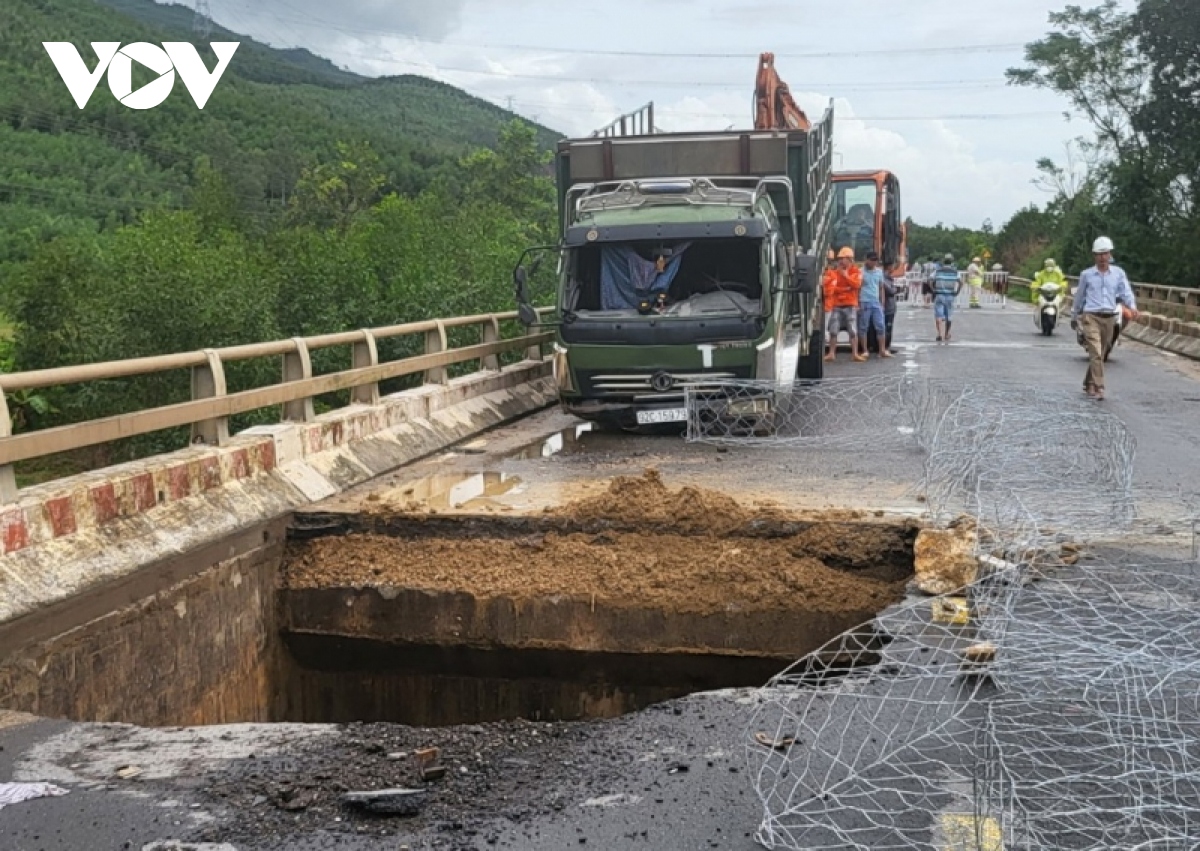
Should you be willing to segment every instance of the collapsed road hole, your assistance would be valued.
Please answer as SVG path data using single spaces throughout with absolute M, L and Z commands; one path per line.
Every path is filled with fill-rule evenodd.
M 847 511 L 802 520 L 772 509 L 747 509 L 722 494 L 690 488 L 670 492 L 656 475 L 614 481 L 607 493 L 537 517 L 391 513 L 298 514 L 282 569 L 281 610 L 290 670 L 281 721 L 391 721 L 429 727 L 507 719 L 564 720 L 611 717 L 696 691 L 760 685 L 794 661 L 898 600 L 912 572 L 915 524 L 867 520 Z
M 537 515 L 417 513 L 374 502 L 339 513 L 312 509 L 149 568 L 128 584 L 106 587 L 0 631 L 0 707 L 51 717 L 155 726 L 272 722 L 385 721 L 431 727 L 517 718 L 546 721 L 612 717 L 697 691 L 762 685 L 793 663 L 902 598 L 913 568 L 917 524 L 840 511 L 798 518 L 775 508 L 745 508 L 726 495 L 696 488 L 668 489 L 656 475 L 615 479 L 605 493 Z

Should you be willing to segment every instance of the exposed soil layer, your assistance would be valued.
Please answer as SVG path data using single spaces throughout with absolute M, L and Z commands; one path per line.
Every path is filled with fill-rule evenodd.
M 617 605 L 650 606 L 668 611 L 706 613 L 734 606 L 767 610 L 818 610 L 832 613 L 876 611 L 900 598 L 912 568 L 897 551 L 911 543 L 908 528 L 879 523 L 811 522 L 792 535 L 757 538 L 744 534 L 758 522 L 777 524 L 789 518 L 773 507 L 746 508 L 724 494 L 695 488 L 669 489 L 653 470 L 639 478 L 617 477 L 604 494 L 559 508 L 554 514 L 577 521 L 610 520 L 624 530 L 595 533 L 548 531 L 521 537 L 420 537 L 405 539 L 376 534 L 353 534 L 293 543 L 283 576 L 288 588 L 371 587 L 391 586 L 432 591 L 468 591 L 476 596 L 524 598 L 564 595 Z
M 290 588 L 365 587 L 387 585 L 433 591 L 467 590 L 479 597 L 541 597 L 562 594 L 618 604 L 624 602 L 683 612 L 710 612 L 735 604 L 774 609 L 816 608 L 832 612 L 876 610 L 899 598 L 903 585 L 832 569 L 806 553 L 803 544 L 795 540 L 709 539 L 683 536 L 618 533 L 595 535 L 550 533 L 523 541 L 487 540 L 401 540 L 367 534 L 318 539 L 305 545 L 288 562 L 285 581 Z

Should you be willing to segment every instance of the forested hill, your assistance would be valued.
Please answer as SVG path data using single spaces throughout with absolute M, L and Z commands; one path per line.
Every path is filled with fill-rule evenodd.
M 36 246 L 54 235 L 91 232 L 134 221 L 144 209 L 190 208 L 199 168 L 216 169 L 231 184 L 239 205 L 248 215 L 259 215 L 284 207 L 305 167 L 335 155 L 337 143 L 368 144 L 380 160 L 386 190 L 413 195 L 442 176 L 452 181 L 457 161 L 473 148 L 494 146 L 501 128 L 513 114 L 447 85 L 415 76 L 372 79 L 349 73 L 304 50 L 276 50 L 216 26 L 206 41 L 233 40 L 242 44 L 204 111 L 197 110 L 181 83 L 162 105 L 144 112 L 119 105 L 102 79 L 85 110 L 78 109 L 41 44 L 45 41 L 73 41 L 90 67 L 95 61 L 89 41 L 193 41 L 191 9 L 138 0 L 3 0 L 0 4 L 0 170 L 0 268 L 30 256 Z M 559 134 L 540 126 L 535 134 L 540 147 L 549 148 Z M 200 49 L 210 68 L 215 61 L 206 45 Z

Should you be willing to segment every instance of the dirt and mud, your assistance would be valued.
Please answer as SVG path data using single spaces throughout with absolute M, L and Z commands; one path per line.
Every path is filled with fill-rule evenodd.
M 538 723 L 520 721 L 431 729 L 388 724 L 349 724 L 334 734 L 294 744 L 286 754 L 242 761 L 205 783 L 205 796 L 212 806 L 236 813 L 236 824 L 201 832 L 197 839 L 214 842 L 278 842 L 277 848 L 289 847 L 289 837 L 327 833 L 378 837 L 382 848 L 399 848 L 399 838 L 424 833 L 421 848 L 462 848 L 493 837 L 501 824 L 515 825 L 604 793 L 627 759 L 591 743 L 594 724 Z M 398 788 L 424 790 L 416 816 L 404 818 L 372 815 L 343 802 L 344 793 Z M 437 764 L 445 769 L 444 777 L 423 781 L 414 752 L 437 747 Z
M 503 596 L 518 599 L 563 595 L 614 605 L 652 606 L 669 612 L 706 613 L 734 606 L 764 610 L 818 610 L 832 613 L 876 611 L 899 599 L 912 570 L 903 551 L 915 532 L 907 525 L 855 522 L 843 515 L 808 520 L 788 534 L 755 536 L 755 529 L 786 527 L 791 517 L 773 505 L 744 506 L 725 494 L 693 487 L 671 490 L 654 470 L 640 477 L 616 477 L 604 493 L 547 512 L 554 518 L 595 527 L 595 521 L 611 521 L 613 530 L 599 532 L 545 531 L 520 537 L 502 536 L 398 538 L 377 533 L 322 537 L 292 544 L 282 580 L 288 589 L 387 586 L 433 591 L 466 591 L 482 599 Z

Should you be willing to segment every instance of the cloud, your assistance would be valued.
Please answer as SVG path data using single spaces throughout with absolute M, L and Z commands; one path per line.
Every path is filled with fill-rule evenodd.
M 905 209 L 919 221 L 978 226 L 986 218 L 999 225 L 1021 207 L 1048 199 L 1030 184 L 1039 157 L 1060 155 L 1065 141 L 1088 131 L 1086 123 L 1065 124 L 1059 116 L 1067 104 L 1054 93 L 1005 86 L 1004 70 L 1023 63 L 1023 45 L 1046 35 L 1048 13 L 1061 8 L 1066 0 L 1011 0 L 982 16 L 977 4 L 940 0 L 898 6 L 889 0 L 609 0 L 604 4 L 563 4 L 555 0 L 346 0 L 331 8 L 317 0 L 211 0 L 213 15 L 221 24 L 280 46 L 302 46 L 366 75 L 420 74 L 439 79 L 572 136 L 586 135 L 620 115 L 653 100 L 658 126 L 670 130 L 718 130 L 749 127 L 757 55 L 768 50 L 776 54 L 776 66 L 811 117 L 818 117 L 831 97 L 837 97 L 837 168 L 892 168 L 901 178 Z

